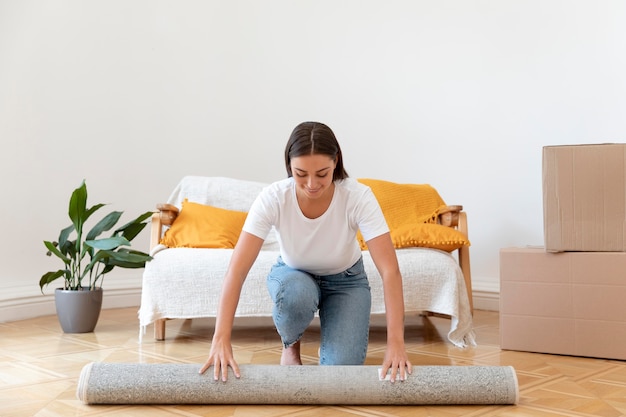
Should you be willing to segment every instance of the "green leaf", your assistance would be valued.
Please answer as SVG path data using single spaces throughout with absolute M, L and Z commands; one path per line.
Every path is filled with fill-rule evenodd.
M 102 232 L 110 230 L 119 220 L 123 212 L 115 211 L 110 213 L 98 222 L 89 232 L 86 237 L 86 241 L 92 240 L 99 236 Z
M 42 276 L 39 283 L 42 294 L 43 292 L 43 287 L 47 285 L 52 282 L 66 273 L 66 270 L 60 270 L 56 271 L 52 271 L 48 272 Z
M 110 258 L 109 256 L 108 262 L 113 260 L 123 262 L 139 263 L 148 261 L 152 259 L 148 254 L 142 252 L 136 251 L 119 251 L 110 253 Z
M 99 250 L 93 257 L 87 266 L 85 267 L 80 275 L 81 280 L 90 272 L 97 263 L 101 262 L 105 265 L 105 260 L 109 257 L 110 251 L 106 250 Z M 102 275 L 102 273 L 99 274 Z
M 55 246 L 53 242 L 48 241 L 44 241 L 44 244 L 49 251 L 50 253 L 55 255 L 62 260 L 65 264 L 69 264 L 71 261 L 71 259 L 67 257 Z
M 123 231 L 121 235 L 130 241 L 134 239 L 147 225 L 147 223 L 136 223 L 128 225 Z
M 114 267 L 117 266 L 123 268 L 132 269 L 136 269 L 143 268 L 145 265 L 145 261 L 141 262 L 129 262 L 118 260 L 113 260 L 111 259 L 107 262 L 109 262 L 108 266 Z
M 69 216 L 72 222 L 77 233 L 81 234 L 83 224 L 86 219 L 87 207 L 86 209 L 87 199 L 87 190 L 85 180 L 81 184 L 72 194 L 70 199 L 69 210 Z
M 125 268 L 140 268 L 144 267 L 146 262 L 152 259 L 149 255 L 142 253 L 116 252 L 112 252 L 106 261 L 107 265 L 111 265 L 118 266 Z
M 70 225 L 61 231 L 59 235 L 59 247 L 63 254 L 64 253 L 68 253 L 63 251 L 63 247 L 64 249 L 71 233 L 75 230 L 74 225 Z
M 121 246 L 129 246 L 130 242 L 126 238 L 119 236 L 115 237 L 105 238 L 102 239 L 85 241 L 85 244 L 93 248 L 106 251 L 115 249 Z
M 75 241 L 65 240 L 62 245 L 61 242 L 58 247 L 59 251 L 71 259 L 75 259 L 76 257 L 76 252 Z
M 145 227 L 148 223 L 143 221 L 152 217 L 153 212 L 149 211 L 142 214 L 133 220 L 118 228 L 114 233 L 114 235 L 118 235 L 120 233 L 130 241 L 134 239 Z
M 113 269 L 114 269 L 115 265 L 106 265 L 104 269 L 102 270 L 101 275 L 103 275 L 109 272 Z
M 103 204 L 101 203 L 93 206 L 87 210 L 85 215 L 84 220 L 85 221 L 90 218 L 93 213 L 102 207 L 103 207 L 107 204 Z

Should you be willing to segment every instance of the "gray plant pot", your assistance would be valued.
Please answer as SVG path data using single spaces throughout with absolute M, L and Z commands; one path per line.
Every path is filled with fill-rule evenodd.
M 94 330 L 98 320 L 102 305 L 103 293 L 102 287 L 91 291 L 87 287 L 83 287 L 83 290 L 78 291 L 66 290 L 58 287 L 55 291 L 55 303 L 58 319 L 64 332 L 67 333 L 88 333 Z

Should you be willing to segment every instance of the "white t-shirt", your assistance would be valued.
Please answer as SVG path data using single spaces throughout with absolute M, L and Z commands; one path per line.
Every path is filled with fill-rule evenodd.
M 256 236 L 265 239 L 273 226 L 276 231 L 282 259 L 288 266 L 317 275 L 331 275 L 344 271 L 353 265 L 362 255 L 356 237 L 357 230 L 360 230 L 366 242 L 389 231 L 381 209 L 370 188 L 354 179 L 347 179 L 336 181 L 332 200 L 326 212 L 316 219 L 309 219 L 302 212 L 297 202 L 294 178 L 290 177 L 272 184 L 264 188 L 252 205 L 246 219 L 243 230 Z

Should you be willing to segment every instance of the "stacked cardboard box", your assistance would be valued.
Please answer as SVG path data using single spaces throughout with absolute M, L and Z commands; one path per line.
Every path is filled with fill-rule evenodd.
M 543 189 L 545 246 L 547 251 L 626 251 L 626 144 L 603 144 L 597 145 L 549 146 L 543 148 Z
M 506 349 L 626 360 L 626 144 L 601 144 L 594 145 L 552 146 L 543 148 L 544 248 L 507 248 L 500 251 L 500 269 L 501 281 L 500 304 L 501 348 Z

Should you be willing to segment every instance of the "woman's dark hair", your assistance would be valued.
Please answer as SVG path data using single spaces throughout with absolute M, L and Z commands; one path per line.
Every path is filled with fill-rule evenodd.
M 333 181 L 348 178 L 348 173 L 344 170 L 342 153 L 338 142 L 333 132 L 329 127 L 322 123 L 316 122 L 304 122 L 295 127 L 289 139 L 285 149 L 285 164 L 288 175 L 288 177 L 292 177 L 291 163 L 291 159 L 297 157 L 307 155 L 327 155 L 335 161 L 336 165 L 333 175 Z

